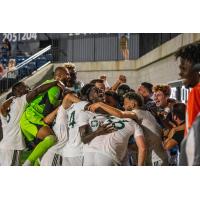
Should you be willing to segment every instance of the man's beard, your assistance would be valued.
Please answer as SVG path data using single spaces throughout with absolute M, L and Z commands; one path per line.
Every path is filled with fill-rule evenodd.
M 72 87 L 75 83 L 75 80 L 71 80 L 71 79 L 67 81 L 67 85 L 68 87 Z

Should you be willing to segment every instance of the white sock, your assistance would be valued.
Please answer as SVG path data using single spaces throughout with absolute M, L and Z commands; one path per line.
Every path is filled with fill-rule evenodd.
M 28 160 L 26 160 L 22 166 L 31 166 L 31 162 Z

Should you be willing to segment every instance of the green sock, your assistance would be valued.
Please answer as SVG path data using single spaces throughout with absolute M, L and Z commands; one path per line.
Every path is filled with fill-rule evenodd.
M 30 155 L 27 160 L 29 160 L 33 165 L 37 159 L 43 156 L 44 153 L 52 146 L 56 143 L 56 137 L 54 135 L 50 135 L 48 136 L 42 141 L 38 144 Z

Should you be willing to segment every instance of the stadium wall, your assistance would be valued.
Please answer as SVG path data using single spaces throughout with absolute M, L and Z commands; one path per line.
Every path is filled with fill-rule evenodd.
M 135 89 L 141 82 L 146 81 L 152 82 L 154 84 L 160 83 L 162 84 L 177 80 L 179 79 L 179 74 L 178 63 L 175 59 L 174 54 L 177 49 L 188 44 L 195 42 L 200 40 L 200 34 L 184 33 L 186 34 L 181 34 L 169 41 L 160 46 L 136 60 L 117 61 L 95 62 L 82 62 L 76 63 L 78 72 L 78 78 L 86 83 L 91 80 L 99 77 L 100 75 L 105 74 L 107 75 L 109 84 L 112 85 L 120 74 L 123 74 L 127 76 L 127 83 Z M 56 66 L 60 64 L 56 64 Z

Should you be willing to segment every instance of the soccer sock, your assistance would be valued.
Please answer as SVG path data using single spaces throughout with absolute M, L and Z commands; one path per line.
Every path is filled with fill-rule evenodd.
M 50 135 L 46 137 L 45 138 L 45 139 L 38 144 L 30 155 L 27 160 L 31 162 L 31 164 L 34 164 L 37 159 L 43 156 L 44 153 L 52 146 L 56 143 L 56 137 L 54 135 Z

